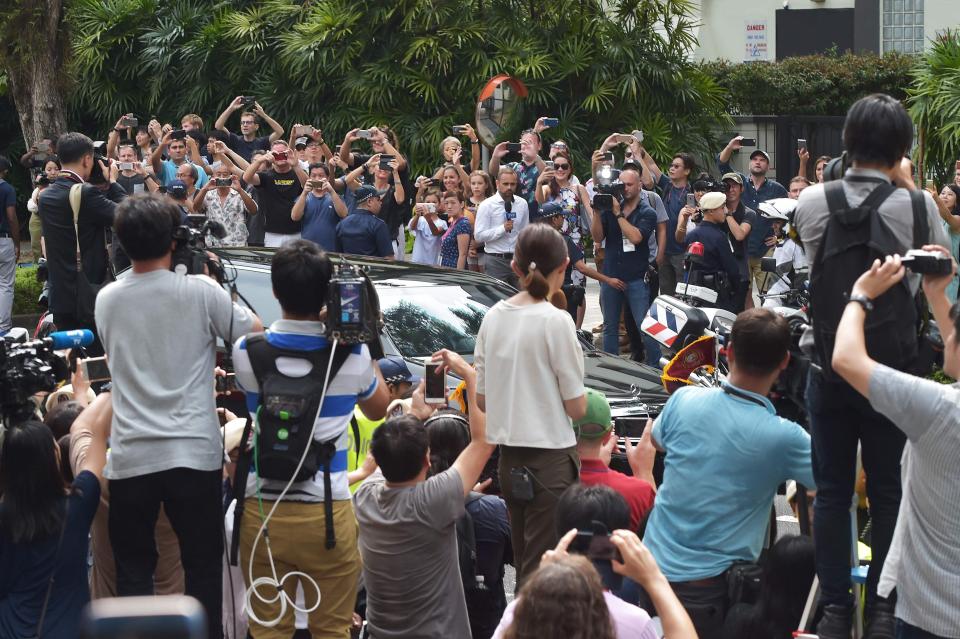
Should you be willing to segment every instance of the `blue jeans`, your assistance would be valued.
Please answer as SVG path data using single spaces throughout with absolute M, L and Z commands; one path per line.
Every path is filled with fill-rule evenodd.
M 876 597 L 877 584 L 895 527 L 901 497 L 900 460 L 906 437 L 892 422 L 871 408 L 869 401 L 843 381 L 826 381 L 821 374 L 811 370 L 808 381 L 806 400 L 811 426 L 812 463 L 817 492 L 814 507 L 814 535 L 817 571 L 822 589 L 821 601 L 825 604 L 849 605 L 853 603 L 850 593 L 850 561 L 852 549 L 850 511 L 855 483 L 857 444 L 861 444 L 862 460 L 867 479 L 867 494 L 870 505 L 872 559 L 866 583 L 868 603 Z
M 898 618 L 896 619 L 896 639 L 946 639 L 944 638 L 907 623 Z
M 600 299 L 601 308 L 604 318 L 603 341 L 603 350 L 608 353 L 619 354 L 619 333 L 620 317 L 625 299 L 639 328 L 649 308 L 649 288 L 643 278 L 626 282 L 626 291 L 621 291 L 604 283 L 601 284 Z M 643 337 L 646 355 L 646 363 L 658 368 L 661 354 L 658 342 L 644 333 Z

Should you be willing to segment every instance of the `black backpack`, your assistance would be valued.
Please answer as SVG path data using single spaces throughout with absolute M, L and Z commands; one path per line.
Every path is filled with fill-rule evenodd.
M 845 195 L 842 180 L 826 183 L 824 188 L 830 215 L 815 258 L 811 283 L 811 306 L 816 349 L 824 375 L 831 380 L 839 379 L 830 368 L 838 326 L 854 282 L 874 261 L 901 252 L 901 244 L 878 212 L 880 205 L 898 189 L 888 182 L 881 183 L 857 206 L 850 206 Z M 874 301 L 874 308 L 865 318 L 865 336 L 867 351 L 874 360 L 898 370 L 911 371 L 916 365 L 918 354 L 919 315 L 916 301 L 905 278 Z M 930 231 L 923 194 L 914 191 L 911 195 L 913 219 L 913 248 L 919 248 L 927 243 Z

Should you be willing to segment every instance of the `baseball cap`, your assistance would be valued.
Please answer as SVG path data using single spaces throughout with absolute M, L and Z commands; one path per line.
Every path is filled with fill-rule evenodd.
M 378 364 L 384 379 L 387 384 L 394 384 L 408 382 L 416 386 L 420 381 L 420 377 L 413 375 L 406 363 L 401 357 L 391 355 L 378 360 Z
M 768 163 L 771 161 L 768 153 L 760 149 L 756 149 L 750 154 L 749 159 L 753 159 L 756 155 L 762 155 L 766 159 Z
M 307 144 L 307 137 L 299 137 L 295 139 L 294 148 L 297 150 L 301 150 L 306 148 Z
M 385 191 L 381 191 L 370 185 L 363 185 L 354 192 L 354 197 L 357 204 L 364 202 L 373 197 L 381 197 Z
M 612 422 L 610 406 L 604 394 L 592 389 L 586 389 L 587 410 L 583 418 L 574 422 L 573 428 L 577 437 L 585 439 L 599 439 L 612 430 Z
M 533 215 L 530 221 L 535 221 L 544 220 L 563 213 L 563 209 L 560 203 L 551 201 L 540 205 Z
M 167 186 L 167 193 L 176 200 L 182 200 L 186 198 L 187 194 L 187 188 L 184 182 L 180 180 L 172 180 Z
M 721 181 L 731 180 L 742 186 L 743 184 L 743 179 L 739 173 L 734 172 L 730 172 L 725 174 L 721 177 Z
M 702 196 L 699 203 L 701 210 L 707 211 L 716 209 L 722 206 L 726 203 L 726 197 L 723 193 L 717 192 L 708 192 Z

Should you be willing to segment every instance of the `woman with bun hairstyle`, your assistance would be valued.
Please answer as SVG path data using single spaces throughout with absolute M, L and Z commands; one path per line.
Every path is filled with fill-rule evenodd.
M 579 461 L 571 422 L 586 414 L 583 354 L 561 290 L 568 261 L 565 239 L 556 230 L 545 224 L 534 224 L 523 229 L 517 241 L 511 267 L 521 282 L 521 292 L 496 304 L 485 316 L 477 338 L 474 363 L 478 374 L 478 405 L 487 412 L 487 442 L 500 445 L 499 475 L 503 494 L 508 506 L 518 585 L 537 568 L 541 555 L 558 541 L 553 517 L 559 495 L 579 477 Z

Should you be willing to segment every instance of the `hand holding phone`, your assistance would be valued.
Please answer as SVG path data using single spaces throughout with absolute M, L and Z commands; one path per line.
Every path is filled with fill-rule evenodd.
M 81 359 L 79 362 L 82 372 L 87 381 L 91 383 L 97 382 L 108 381 L 111 379 L 106 357 Z
M 521 153 L 521 144 L 519 143 L 508 142 L 506 145 L 506 149 L 508 153 Z
M 445 379 L 445 375 L 439 363 L 425 363 L 425 380 L 426 384 L 425 393 L 425 402 L 428 404 L 446 404 Z

